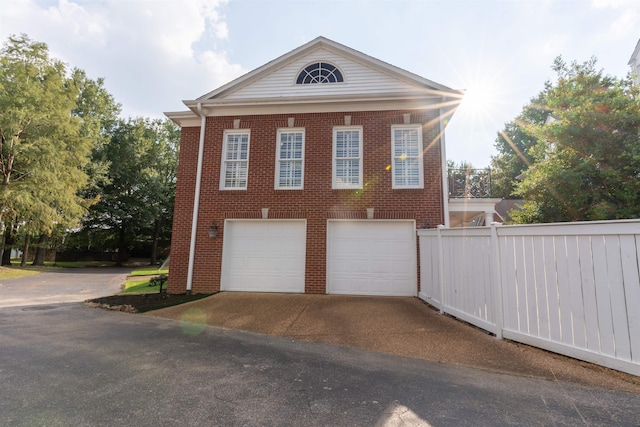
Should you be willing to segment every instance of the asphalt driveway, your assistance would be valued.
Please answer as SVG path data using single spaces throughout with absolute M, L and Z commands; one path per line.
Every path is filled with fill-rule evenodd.
M 0 426 L 112 425 L 167 426 L 175 425 L 310 426 L 339 425 L 395 426 L 400 425 L 442 426 L 545 425 L 640 425 L 640 386 L 637 378 L 494 338 L 473 327 L 441 315 L 417 299 L 272 294 L 222 293 L 191 303 L 141 315 L 100 310 L 77 303 L 61 303 L 66 299 L 77 301 L 118 290 L 128 270 L 86 269 L 5 281 L 0 289 L 0 384 Z M 7 298 L 23 289 L 32 289 L 20 297 Z M 27 294 L 36 299 L 36 305 L 28 305 Z
M 72 302 L 77 302 L 92 298 L 114 294 L 121 291 L 121 287 L 127 276 L 131 272 L 131 268 L 106 267 L 89 267 L 91 268 L 55 269 L 34 275 L 11 279 L 0 279 L 0 307 L 5 307 Z
M 455 426 L 540 425 L 638 426 L 639 420 L 640 394 L 518 376 L 338 346 L 209 326 L 198 323 L 101 310 L 76 303 L 39 306 L 0 308 L 0 426 L 107 426 L 120 425 L 153 426 Z

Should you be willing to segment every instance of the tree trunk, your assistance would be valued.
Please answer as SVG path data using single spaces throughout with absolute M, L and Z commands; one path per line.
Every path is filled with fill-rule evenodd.
M 155 265 L 157 261 L 157 253 L 158 243 L 161 226 L 161 222 L 158 218 L 154 222 L 154 234 L 153 239 L 152 250 L 150 260 L 150 265 Z
M 29 247 L 30 243 L 30 236 L 31 235 L 27 234 L 25 236 L 25 240 L 21 259 L 21 263 L 20 265 L 21 267 L 25 267 L 26 265 L 28 254 Z
M 122 266 L 126 259 L 126 252 L 125 229 L 125 223 L 123 222 L 120 228 L 119 233 L 118 253 L 117 257 L 116 266 Z
M 45 257 L 46 253 L 46 245 L 48 241 L 48 235 L 43 233 L 39 237 L 38 244 L 32 265 L 35 266 L 44 266 Z
M 4 250 L 2 254 L 2 259 L 0 264 L 3 266 L 11 266 L 11 250 L 14 243 L 13 227 L 10 225 L 5 225 L 5 233 Z

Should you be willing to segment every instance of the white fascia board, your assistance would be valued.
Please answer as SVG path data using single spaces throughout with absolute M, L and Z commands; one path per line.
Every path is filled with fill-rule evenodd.
M 182 111 L 178 112 L 164 112 L 164 115 L 181 127 L 191 127 L 200 126 L 201 122 L 201 117 L 197 114 L 192 111 Z
M 219 97 L 225 93 L 243 88 L 266 73 L 272 72 L 285 65 L 291 61 L 315 49 L 324 47 L 335 52 L 340 55 L 346 56 L 363 65 L 369 67 L 423 89 L 429 89 L 436 92 L 441 96 L 454 99 L 461 98 L 463 93 L 410 72 L 333 41 L 320 36 L 313 40 L 265 64 L 198 98 L 191 102 L 211 100 Z
M 433 109 L 439 109 L 443 107 L 438 98 L 428 97 L 420 97 L 410 98 L 404 97 L 399 98 L 365 99 L 359 100 L 354 98 L 337 100 L 323 100 L 318 98 L 305 100 L 273 100 L 257 102 L 211 103 L 203 103 L 203 112 L 208 116 L 257 115 L 295 113 L 315 113 L 338 112 L 373 111 L 404 110 Z M 195 105 L 187 104 L 191 108 L 196 108 Z

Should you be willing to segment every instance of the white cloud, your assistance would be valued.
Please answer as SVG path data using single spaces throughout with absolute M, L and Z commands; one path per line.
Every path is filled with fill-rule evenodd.
M 621 40 L 640 36 L 640 12 L 631 10 L 630 9 L 622 12 L 618 17 L 609 27 L 606 33 L 601 34 L 599 38 L 606 40 Z
M 74 3 L 70 3 L 66 0 L 60 0 L 59 4 L 57 8 L 52 7 L 48 8 L 42 16 L 44 22 L 47 22 L 50 27 L 67 27 L 75 38 L 83 40 L 89 40 L 94 43 L 99 42 L 104 43 L 105 34 L 108 29 L 108 22 L 104 14 L 97 12 L 92 12 Z
M 592 0 L 592 5 L 597 8 L 617 8 L 631 5 L 636 4 L 636 0 Z
M 570 38 L 567 34 L 556 33 L 554 34 L 548 35 L 530 44 L 527 50 L 527 56 L 532 63 L 543 64 L 548 67 L 556 57 L 563 54 L 569 50 Z
M 26 33 L 33 39 L 47 43 L 52 54 L 73 66 L 86 70 L 91 78 L 104 77 L 106 87 L 123 106 L 124 115 L 160 116 L 162 111 L 184 109 L 180 100 L 199 96 L 245 72 L 240 65 L 230 63 L 223 48 L 228 36 L 228 29 L 222 12 L 228 0 L 190 0 L 134 1 L 106 0 L 97 1 L 59 0 L 45 3 L 33 0 L 3 0 L 0 10 L 0 36 L 4 42 L 9 34 Z M 202 93 L 192 93 L 195 87 Z
M 640 3 L 636 0 L 592 0 L 593 7 L 597 9 L 608 9 L 608 12 L 614 14 L 614 19 L 605 30 L 597 34 L 595 38 L 601 42 L 621 41 L 640 36 L 639 30 L 640 28 Z
M 205 51 L 198 58 L 206 69 L 212 72 L 213 76 L 212 81 L 215 82 L 216 86 L 219 86 L 237 77 L 246 72 L 240 65 L 236 64 L 232 65 L 227 63 L 224 52 Z M 215 87 L 210 88 L 215 90 Z

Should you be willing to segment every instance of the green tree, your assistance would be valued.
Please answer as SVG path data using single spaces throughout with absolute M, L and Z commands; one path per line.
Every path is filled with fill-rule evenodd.
M 165 241 L 170 242 L 170 235 L 175 197 L 175 192 L 180 134 L 180 128 L 169 119 L 163 121 L 157 120 L 149 123 L 154 136 L 150 156 L 151 167 L 146 174 L 146 182 L 148 186 L 148 196 L 147 205 L 153 217 L 153 224 L 151 236 L 152 247 L 150 257 L 150 264 L 155 264 L 157 260 L 159 241 L 164 234 Z
M 25 34 L 17 37 L 10 37 L 0 52 L 0 215 L 8 238 L 19 225 L 29 231 L 28 236 L 34 233 L 49 233 L 56 224 L 76 222 L 83 214 L 89 202 L 77 194 L 87 184 L 87 176 L 84 170 L 89 161 L 93 141 L 82 134 L 82 119 L 72 113 L 77 106 L 76 102 L 80 92 L 76 81 L 70 77 L 66 66 L 60 61 L 50 58 L 46 44 L 32 41 Z M 11 261 L 3 253 L 3 265 Z
M 171 223 L 166 219 L 171 217 L 175 192 L 175 179 L 179 130 L 172 122 L 137 118 L 139 119 L 120 120 L 112 130 L 110 141 L 94 153 L 95 161 L 108 165 L 107 178 L 96 191 L 100 199 L 90 210 L 86 223 L 89 232 L 102 233 L 104 242 L 108 245 L 104 249 L 118 249 L 118 264 L 123 262 L 134 245 L 142 239 L 147 240 L 154 246 L 160 236 L 163 226 L 168 227 Z
M 548 113 L 535 107 L 541 104 L 540 98 L 532 100 L 530 105 L 524 107 L 521 113 L 512 121 L 505 124 L 505 128 L 499 132 L 494 146 L 499 154 L 491 158 L 491 187 L 492 197 L 508 199 L 516 197 L 514 191 L 521 175 L 532 163 L 533 159 L 529 151 L 538 141 L 535 137 L 524 131 L 521 125 L 528 123 L 540 124 L 545 122 Z
M 77 89 L 77 96 L 75 100 L 75 107 L 71 112 L 72 116 L 78 118 L 80 123 L 79 136 L 90 143 L 93 151 L 103 146 L 109 140 L 109 133 L 116 121 L 120 112 L 120 105 L 116 103 L 113 97 L 104 87 L 104 79 L 93 80 L 88 78 L 83 70 L 74 69 L 71 78 L 71 82 Z M 86 208 L 97 201 L 95 195 L 89 195 L 88 188 L 94 187 L 104 178 L 106 171 L 106 165 L 91 161 L 85 161 L 82 167 L 82 171 L 86 176 L 86 181 L 81 191 L 75 194 L 82 203 L 82 212 L 72 218 L 72 222 L 63 223 L 59 222 L 55 223 L 56 228 L 64 230 L 78 225 L 77 220 L 86 214 Z M 33 265 L 44 265 L 45 252 L 48 247 L 52 229 L 47 229 L 40 232 L 33 263 Z M 27 239 L 24 246 L 28 245 Z
M 92 201 L 84 196 L 81 191 L 89 184 L 90 158 L 93 147 L 104 138 L 103 120 L 106 115 L 113 118 L 119 112 L 119 107 L 103 87 L 102 80 L 95 81 L 88 79 L 83 71 L 76 69 L 71 70 L 62 62 L 50 57 L 47 44 L 33 41 L 24 35 L 10 36 L 0 52 L 0 171 L 1 175 L 0 196 L 0 220 L 5 228 L 5 242 L 14 242 L 14 233 L 20 228 L 27 249 L 32 236 L 40 236 L 39 247 L 43 247 L 47 237 L 55 227 L 76 227 Z M 8 250 L 3 255 L 3 264 L 10 263 Z
M 516 184 L 514 194 L 525 199 L 523 210 L 513 215 L 517 222 L 525 223 L 636 218 L 640 217 L 640 93 L 629 78 L 620 79 L 606 75 L 598 69 L 594 58 L 587 62 L 566 64 L 561 58 L 556 58 L 553 67 L 557 74 L 557 82 L 547 82 L 536 103 L 527 107 L 531 115 L 518 122 L 519 130 L 532 138 L 527 153 L 531 159 L 531 164 L 523 173 L 520 181 Z

